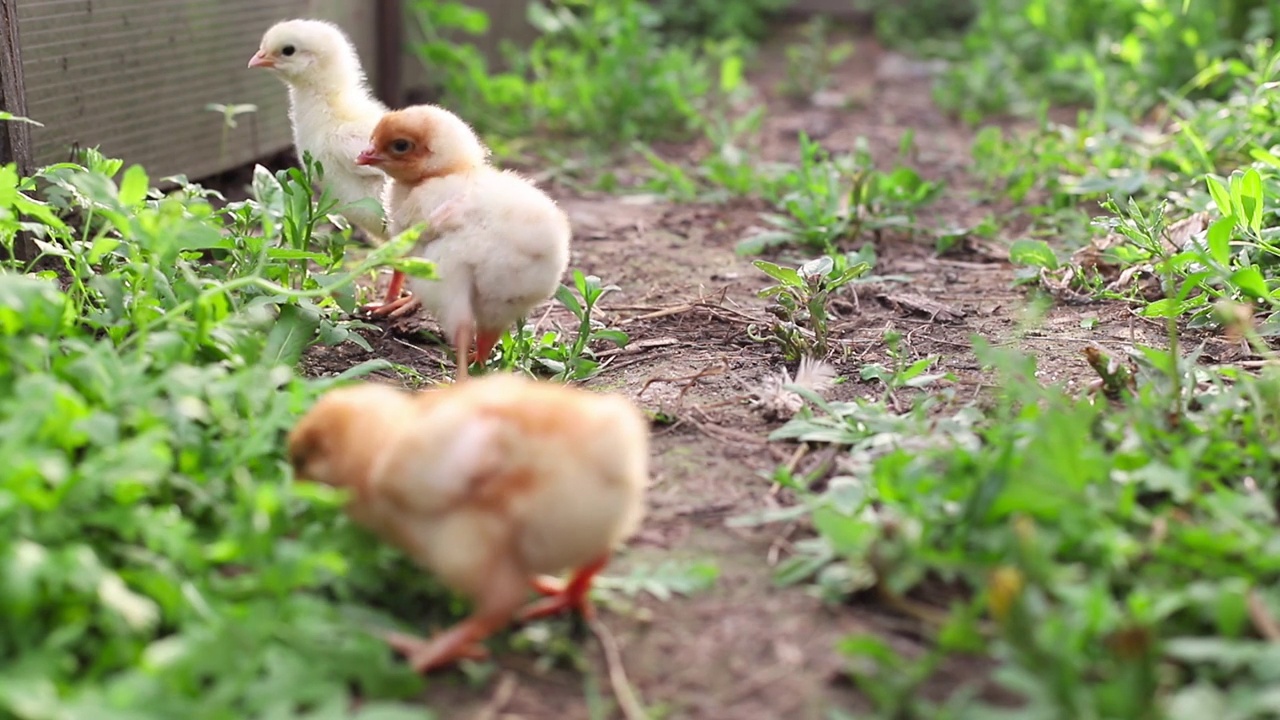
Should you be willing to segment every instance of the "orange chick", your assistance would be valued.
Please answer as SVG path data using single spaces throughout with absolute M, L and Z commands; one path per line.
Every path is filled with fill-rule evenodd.
M 408 280 L 412 296 L 388 306 L 393 317 L 422 305 L 435 317 L 454 345 L 459 380 L 466 378 L 469 360 L 484 362 L 505 330 L 555 293 L 568 262 L 571 229 L 567 216 L 550 197 L 517 173 L 498 170 L 487 163 L 488 150 L 468 125 L 456 115 L 438 106 L 418 105 L 384 115 L 372 133 L 370 146 L 356 159 L 358 164 L 377 167 L 391 178 L 384 192 L 384 206 L 393 236 L 425 220 L 431 225 L 414 252 L 436 264 L 438 280 Z M 466 353 L 475 342 L 475 355 Z
M 648 471 L 648 426 L 643 414 L 626 398 L 502 373 L 415 394 L 373 384 L 346 387 L 326 394 L 300 421 L 288 438 L 290 459 L 297 477 L 353 491 L 346 509 L 351 518 L 408 554 L 419 566 L 434 573 L 446 586 L 470 599 L 475 609 L 467 619 L 429 640 L 393 633 L 385 638 L 422 673 L 467 657 L 484 656 L 481 641 L 516 617 L 530 619 L 572 608 L 589 615 L 588 594 L 593 577 L 606 565 L 613 550 L 636 530 L 642 518 Z M 574 571 L 566 585 L 546 576 L 567 570 Z M 547 596 L 524 607 L 531 587 Z

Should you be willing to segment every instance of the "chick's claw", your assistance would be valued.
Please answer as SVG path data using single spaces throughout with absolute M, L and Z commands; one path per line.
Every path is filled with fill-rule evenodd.
M 544 596 L 552 596 L 560 594 L 564 592 L 567 584 L 557 578 L 549 576 L 536 576 L 530 582 L 531 587 L 538 593 Z
M 400 633 L 390 632 L 384 634 L 383 638 L 392 649 L 404 656 L 413 670 L 420 675 L 449 665 L 463 659 L 480 661 L 489 659 L 489 651 L 475 639 L 469 639 L 470 634 L 460 626 L 431 639 L 426 639 Z
M 383 317 L 389 319 L 396 319 L 412 313 L 421 306 L 419 301 L 410 294 L 387 302 L 370 304 L 361 307 L 362 311 L 376 317 Z
M 527 621 L 547 617 L 568 610 L 578 611 L 587 621 L 594 618 L 594 609 L 589 600 L 590 587 L 593 579 L 607 564 L 609 557 L 604 557 L 578 570 L 567 584 L 557 590 L 552 579 L 541 577 L 534 578 L 532 582 L 535 590 L 547 596 L 526 606 L 518 615 L 519 621 Z

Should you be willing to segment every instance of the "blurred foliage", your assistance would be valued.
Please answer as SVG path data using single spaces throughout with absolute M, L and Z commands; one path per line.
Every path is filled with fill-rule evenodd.
M 939 102 L 973 120 L 989 112 L 1031 109 L 1040 99 L 1061 103 L 1093 103 L 1104 95 L 1117 107 L 1125 107 L 1137 116 L 1164 100 L 1164 91 L 1175 91 L 1224 58 L 1238 57 L 1247 43 L 1274 36 L 1280 19 L 1280 3 L 1275 0 L 1083 0 L 1062 3 L 1055 0 L 975 0 L 976 15 L 961 42 L 948 53 L 957 61 L 938 85 Z M 1227 83 L 1197 88 L 1210 97 L 1222 97 L 1231 88 Z

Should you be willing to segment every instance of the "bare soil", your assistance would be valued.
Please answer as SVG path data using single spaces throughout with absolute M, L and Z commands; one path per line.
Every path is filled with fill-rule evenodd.
M 757 203 L 687 204 L 577 192 L 549 184 L 571 216 L 575 231 L 571 265 L 622 288 L 605 298 L 603 319 L 631 334 L 631 343 L 587 386 L 629 394 L 642 406 L 676 418 L 672 424 L 654 429 L 653 478 L 645 527 L 606 574 L 672 557 L 713 559 L 722 573 L 713 590 L 663 602 L 646 597 L 628 614 L 607 610 L 601 616 L 619 642 L 628 677 L 647 705 L 665 709 L 669 718 L 823 718 L 832 707 L 862 708 L 835 646 L 852 633 L 877 633 L 905 651 L 920 647 L 927 633 L 912 620 L 867 597 L 829 608 L 802 588 L 775 588 L 772 571 L 806 529 L 783 525 L 747 530 L 728 528 L 726 519 L 788 502 L 764 477 L 793 454 L 794 447 L 765 441 L 778 422 L 768 422 L 744 401 L 745 392 L 785 366 L 779 348 L 747 339 L 747 325 L 769 322 L 757 292 L 769 283 L 747 260 L 734 254 L 734 244 L 762 224 Z M 1002 252 L 975 242 L 938 258 L 931 238 L 880 237 L 877 275 L 906 275 L 911 282 L 861 286 L 835 303 L 838 351 L 830 361 L 849 380 L 836 395 L 879 392 L 857 378 L 863 363 L 889 361 L 881 339 L 887 328 L 900 331 L 911 358 L 940 355 L 940 369 L 954 374 L 961 397 L 976 396 L 989 382 L 971 352 L 971 336 L 1022 347 L 1040 357 L 1043 380 L 1081 385 L 1092 379 L 1081 352 L 1085 346 L 1161 345 L 1162 330 L 1117 304 L 1054 306 L 1036 331 L 1017 333 L 1026 298 Z M 852 107 L 831 110 L 793 104 L 775 92 L 784 64 L 781 46 L 767 50 L 754 79 L 770 103 L 762 159 L 793 161 L 798 157 L 797 133 L 804 130 L 834 152 L 851 151 L 858 136 L 866 137 L 879 158 L 891 159 L 905 130 L 915 130 L 915 165 L 926 178 L 945 181 L 949 189 L 924 220 L 939 227 L 971 225 L 993 209 L 974 199 L 975 181 L 968 175 L 972 134 L 933 106 L 929 77 L 902 72 L 904 59 L 857 37 L 857 52 L 837 73 L 832 90 L 853 99 Z M 541 671 L 526 654 L 498 653 L 499 671 L 479 685 L 452 673 L 433 680 L 425 700 L 443 717 L 538 718 L 569 720 L 591 717 L 585 674 L 564 669 Z M 312 374 L 336 373 L 371 357 L 385 357 L 437 380 L 448 365 L 444 349 L 424 340 L 413 323 L 366 334 L 375 351 L 367 354 L 350 344 L 310 351 L 305 369 Z M 962 682 L 983 678 L 985 666 L 976 662 L 945 668 L 925 690 L 942 696 Z M 588 641 L 589 675 L 608 697 L 607 664 L 597 643 Z M 568 325 L 568 317 L 549 307 L 541 323 Z M 686 157 L 697 148 L 667 148 L 672 157 Z M 1096 318 L 1097 326 L 1083 329 L 1084 318 Z

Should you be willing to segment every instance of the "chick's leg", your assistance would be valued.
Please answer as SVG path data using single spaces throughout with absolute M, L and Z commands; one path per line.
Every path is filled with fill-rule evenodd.
M 588 597 L 593 578 L 608 564 L 609 556 L 605 555 L 578 570 L 563 589 L 555 593 L 543 593 L 549 596 L 525 606 L 518 615 L 519 620 L 526 621 L 549 616 L 567 610 L 576 610 L 582 614 L 584 618 L 591 619 L 594 613 Z M 533 587 L 540 592 L 552 589 L 551 583 L 542 578 L 535 578 Z
M 493 349 L 502 336 L 503 331 L 499 330 L 498 331 L 479 329 L 476 335 L 476 350 L 470 361 L 482 364 L 487 361 Z
M 404 655 L 415 672 L 424 673 L 443 667 L 461 659 L 480 659 L 488 656 L 488 651 L 479 643 L 508 623 L 522 601 L 525 586 L 523 576 L 518 569 L 505 563 L 500 563 L 490 571 L 488 581 L 477 598 L 476 610 L 470 617 L 431 639 L 421 639 L 390 632 L 383 637 L 392 648 Z
M 424 673 L 446 666 L 462 659 L 482 660 L 488 658 L 488 652 L 479 642 L 501 626 L 501 622 L 495 624 L 487 623 L 484 618 L 473 616 L 429 640 L 398 633 L 388 633 L 383 637 L 390 647 L 406 657 L 415 672 Z
M 376 317 L 398 318 L 411 313 L 421 307 L 420 302 L 411 295 L 400 297 L 403 288 L 405 276 L 403 272 L 397 270 L 393 272 L 383 303 L 364 304 L 360 309 L 364 312 Z
M 553 596 L 564 592 L 566 587 L 566 583 L 557 578 L 546 576 L 535 576 L 530 582 L 531 587 L 539 594 L 545 596 Z
M 403 287 L 405 277 L 403 272 L 396 270 L 392 275 L 383 303 L 363 306 L 362 310 L 374 316 L 382 316 L 394 319 L 407 315 L 421 307 L 421 303 L 411 296 L 400 297 Z M 427 218 L 428 228 L 425 232 L 424 239 L 435 239 L 442 231 L 440 226 L 453 216 L 468 196 L 466 192 L 444 202 L 429 214 Z
M 469 377 L 469 364 L 470 355 L 469 351 L 474 337 L 474 322 L 469 318 L 459 322 L 455 328 L 453 338 L 455 356 L 457 367 L 455 382 L 462 382 Z

